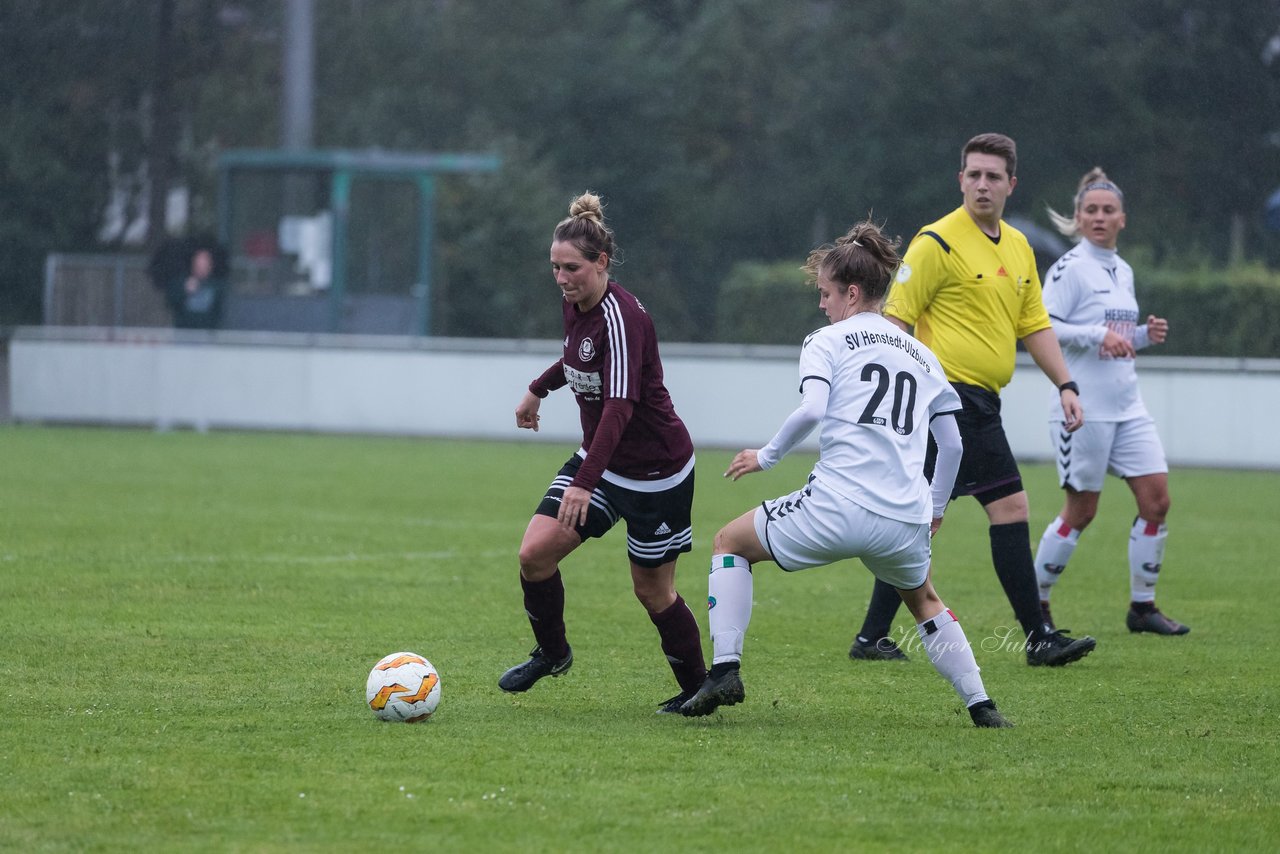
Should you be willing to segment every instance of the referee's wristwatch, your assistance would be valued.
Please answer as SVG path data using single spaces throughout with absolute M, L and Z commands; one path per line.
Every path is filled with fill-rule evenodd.
M 1073 392 L 1079 397 L 1079 388 L 1077 383 L 1073 381 L 1068 381 L 1058 386 L 1059 392 L 1068 391 L 1068 390 Z

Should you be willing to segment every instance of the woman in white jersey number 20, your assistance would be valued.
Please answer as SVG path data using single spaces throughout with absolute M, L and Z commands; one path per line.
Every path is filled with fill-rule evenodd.
M 1062 233 L 1082 239 L 1054 265 L 1046 279 L 1043 299 L 1073 378 L 1078 381 L 1089 422 L 1072 434 L 1061 428 L 1060 412 L 1050 414 L 1050 432 L 1066 503 L 1041 537 L 1035 560 L 1043 618 L 1052 625 L 1049 596 L 1068 564 L 1080 535 L 1096 515 L 1103 482 L 1108 471 L 1126 480 L 1135 497 L 1138 514 L 1131 529 L 1128 551 L 1131 597 L 1126 623 L 1131 632 L 1184 635 L 1190 628 L 1164 615 L 1155 605 L 1155 587 L 1162 566 L 1167 532 L 1165 522 L 1170 503 L 1166 459 L 1156 428 L 1141 399 L 1135 368 L 1136 350 L 1166 340 L 1168 321 L 1151 315 L 1140 325 L 1132 269 L 1116 252 L 1118 233 L 1125 227 L 1124 193 L 1097 167 L 1083 177 L 1075 199 L 1073 219 L 1049 212 Z
M 953 414 L 962 407 L 933 352 L 883 317 L 880 311 L 899 260 L 896 241 L 889 241 L 873 223 L 861 222 L 833 244 L 812 252 L 806 265 L 831 324 L 809 335 L 802 348 L 799 376 L 802 401 L 766 447 L 738 452 L 725 475 L 733 479 L 769 468 L 820 424 L 820 457 L 806 484 L 791 494 L 766 502 L 724 526 L 715 537 L 709 581 L 709 623 L 714 656 L 712 669 L 701 687 L 680 709 L 687 716 L 707 715 L 720 706 L 737 704 L 746 697 L 740 671 L 743 642 L 752 607 L 752 565 L 771 560 L 789 573 L 857 556 L 878 577 L 896 588 L 917 622 L 922 645 L 937 670 L 952 683 L 978 727 L 1010 726 L 986 693 L 973 652 L 957 620 L 939 598 L 930 581 L 930 536 L 940 527 L 959 464 L 962 441 Z M 932 489 L 922 474 L 929 432 L 939 447 Z

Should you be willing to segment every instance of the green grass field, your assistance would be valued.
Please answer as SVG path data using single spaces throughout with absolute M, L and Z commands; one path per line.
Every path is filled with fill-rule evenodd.
M 871 575 L 856 561 L 787 576 L 770 565 L 756 568 L 756 606 L 743 662 L 748 701 L 702 720 L 655 716 L 655 704 L 677 691 L 651 624 L 631 594 L 621 530 L 586 545 L 566 561 L 567 621 L 576 659 L 572 672 L 518 697 L 498 692 L 495 679 L 533 646 L 520 598 L 515 553 L 530 511 L 570 447 L 384 438 L 0 427 L 0 850 L 616 851 L 1267 850 L 1280 840 L 1277 658 L 1274 543 L 1280 474 L 1179 470 L 1170 476 L 1174 500 L 1160 605 L 1194 630 L 1184 639 L 1128 635 L 1126 540 L 1133 509 L 1127 490 L 1114 480 L 1054 599 L 1058 623 L 1098 638 L 1097 652 L 1067 669 L 1033 669 L 996 637 L 1013 620 L 990 566 L 984 517 L 972 500 L 955 504 L 935 545 L 935 584 L 974 642 L 988 689 L 1017 728 L 976 731 L 952 690 L 919 654 L 908 664 L 849 662 L 846 651 L 871 589 Z M 718 525 L 802 481 L 811 457 L 732 484 L 720 478 L 730 452 L 701 451 L 693 553 L 681 562 L 680 587 L 705 629 L 706 565 Z M 427 655 L 442 673 L 443 701 L 432 721 L 414 726 L 380 723 L 364 704 L 364 677 L 379 656 L 405 648 Z M 1060 500 L 1048 466 L 1026 468 L 1036 537 Z

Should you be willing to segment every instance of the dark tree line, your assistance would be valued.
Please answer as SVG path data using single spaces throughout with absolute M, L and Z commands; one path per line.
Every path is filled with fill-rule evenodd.
M 794 0 L 317 0 L 315 144 L 319 147 L 498 152 L 505 166 L 497 176 L 448 179 L 441 189 L 437 333 L 456 335 L 556 335 L 545 244 L 572 195 L 588 187 L 602 193 L 627 258 L 617 275 L 636 288 L 670 339 L 705 340 L 716 337 L 718 295 L 735 263 L 798 260 L 868 212 L 904 238 L 960 202 L 955 182 L 960 144 L 975 132 L 1000 129 L 1019 140 L 1021 181 L 1008 211 L 1047 225 L 1045 205 L 1067 210 L 1078 175 L 1100 164 L 1125 188 L 1131 213 L 1124 246 L 1160 265 L 1222 265 L 1238 259 L 1280 265 L 1280 238 L 1263 227 L 1263 202 L 1280 184 L 1280 3 L 1275 0 L 1075 0 Z M 36 321 L 44 254 L 118 247 L 124 235 L 102 233 L 109 192 L 130 191 L 134 210 L 149 210 L 153 245 L 162 201 L 154 188 L 180 183 L 192 189 L 193 228 L 211 229 L 216 206 L 215 157 L 224 149 L 278 144 L 282 5 L 275 0 L 29 0 L 0 7 L 0 324 Z

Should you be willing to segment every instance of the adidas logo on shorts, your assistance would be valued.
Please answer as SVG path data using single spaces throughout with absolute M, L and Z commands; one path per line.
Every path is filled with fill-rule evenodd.
M 655 530 L 654 534 L 655 536 L 666 535 L 671 535 L 671 530 L 667 524 L 664 522 Z

